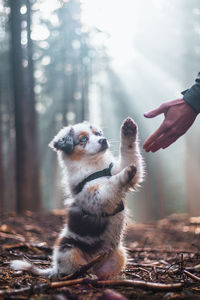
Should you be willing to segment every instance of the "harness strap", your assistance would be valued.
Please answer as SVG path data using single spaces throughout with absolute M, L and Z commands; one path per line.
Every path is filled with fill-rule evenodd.
M 122 200 L 121 201 L 117 206 L 115 210 L 114 209 L 113 213 L 109 214 L 105 212 L 101 214 L 100 217 L 109 217 L 114 216 L 120 212 L 124 210 L 124 204 Z M 85 215 L 94 216 L 98 217 L 99 215 L 90 213 L 90 212 L 83 209 L 82 210 L 82 211 Z
M 87 177 L 81 182 L 77 185 L 75 186 L 73 190 L 74 194 L 77 194 L 81 192 L 87 182 L 94 180 L 101 177 L 105 177 L 105 176 L 109 177 L 113 176 L 111 174 L 111 170 L 113 166 L 113 163 L 110 163 L 109 167 L 104 169 L 100 171 L 98 171 L 92 174 Z
M 86 183 L 101 177 L 111 177 L 111 170 L 113 166 L 113 163 L 110 163 L 109 167 L 102 170 L 94 173 L 85 178 L 84 180 L 77 185 L 75 187 L 73 191 L 75 195 L 81 192 L 84 187 Z M 124 204 L 122 200 L 117 206 L 113 213 L 109 214 L 105 212 L 100 215 L 102 217 L 108 217 L 113 216 L 124 210 Z M 93 214 L 86 210 L 82 209 L 82 211 L 85 215 L 92 216 L 98 216 L 95 214 Z

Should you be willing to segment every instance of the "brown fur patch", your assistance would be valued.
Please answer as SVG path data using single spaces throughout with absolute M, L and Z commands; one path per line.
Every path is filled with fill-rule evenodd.
M 118 204 L 119 206 L 119 202 L 115 200 L 107 202 L 106 209 L 105 207 L 105 212 L 108 214 L 112 214 L 115 210 L 117 207 Z M 123 201 L 124 205 L 125 207 L 126 205 L 126 201 L 123 197 L 121 200 Z
M 121 271 L 125 268 L 126 262 L 126 258 L 125 251 L 121 248 L 119 247 L 112 252 L 111 252 L 109 256 L 105 258 L 105 260 L 95 267 L 94 266 L 94 271 L 100 280 L 106 280 L 111 278 L 114 279 L 119 275 L 120 271 Z
M 97 184 L 98 185 L 91 186 L 86 190 L 89 192 L 94 192 L 98 190 L 99 189 L 99 185 Z
M 82 265 L 86 264 L 86 260 L 83 257 L 83 253 L 81 252 L 82 251 L 76 248 L 75 248 L 71 250 L 72 259 L 74 264 L 76 267 L 80 267 Z
M 78 146 L 77 145 L 74 149 L 74 150 L 68 157 L 73 161 L 77 161 L 81 160 L 86 151 L 84 150 L 86 149 L 81 148 Z

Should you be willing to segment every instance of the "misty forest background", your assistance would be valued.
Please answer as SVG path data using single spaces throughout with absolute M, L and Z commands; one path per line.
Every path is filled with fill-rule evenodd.
M 119 128 L 124 118 L 131 116 L 137 121 L 139 128 L 141 147 L 146 138 L 155 130 L 162 120 L 162 116 L 148 121 L 143 117 L 143 113 L 159 105 L 164 101 L 180 98 L 180 92 L 191 86 L 200 67 L 200 0 L 127 0 L 123 1 L 71 0 L 0 0 L 0 213 L 14 211 L 21 213 L 27 211 L 49 210 L 63 207 L 63 197 L 60 185 L 60 175 L 55 153 L 48 147 L 48 143 L 62 126 L 88 120 L 102 126 L 106 137 L 111 139 L 113 153 L 118 154 L 119 140 Z M 200 126 L 198 117 L 196 122 L 188 133 L 168 149 L 154 154 L 143 152 L 146 164 L 146 179 L 139 193 L 129 196 L 128 200 L 135 221 L 148 221 L 161 218 L 172 213 L 181 213 L 185 212 L 195 215 L 200 214 Z

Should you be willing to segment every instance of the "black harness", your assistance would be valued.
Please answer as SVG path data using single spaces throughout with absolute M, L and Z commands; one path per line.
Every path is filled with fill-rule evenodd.
M 105 212 L 101 214 L 101 217 L 108 217 L 113 216 L 124 210 L 124 204 L 122 200 L 117 206 L 113 213 L 109 214 Z M 91 212 L 85 211 L 83 208 L 82 211 L 85 215 L 94 216 L 94 214 L 89 213 Z
M 94 180 L 101 177 L 109 177 L 113 176 L 111 174 L 111 170 L 113 166 L 113 163 L 110 163 L 109 167 L 102 170 L 94 173 L 85 178 L 84 180 L 77 185 L 75 186 L 73 190 L 74 194 L 77 194 L 81 192 L 87 182 Z
M 74 194 L 77 194 L 81 192 L 87 182 L 89 182 L 98 178 L 105 177 L 110 177 L 112 176 L 111 172 L 112 166 L 113 168 L 113 163 L 110 163 L 109 167 L 104 169 L 100 171 L 98 171 L 92 174 L 87 177 L 77 185 L 75 186 L 73 190 Z M 113 216 L 124 210 L 124 205 L 123 201 L 121 201 L 116 208 L 113 213 L 109 214 L 107 213 L 103 213 L 102 212 L 101 217 L 108 217 Z M 90 216 L 94 216 L 94 214 L 92 214 L 89 212 L 82 209 L 82 212 L 86 215 Z

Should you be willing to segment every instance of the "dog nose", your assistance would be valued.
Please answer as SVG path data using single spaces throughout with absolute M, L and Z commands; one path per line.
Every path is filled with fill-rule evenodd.
M 103 146 L 107 145 L 107 139 L 105 138 L 101 138 L 98 142 Z

